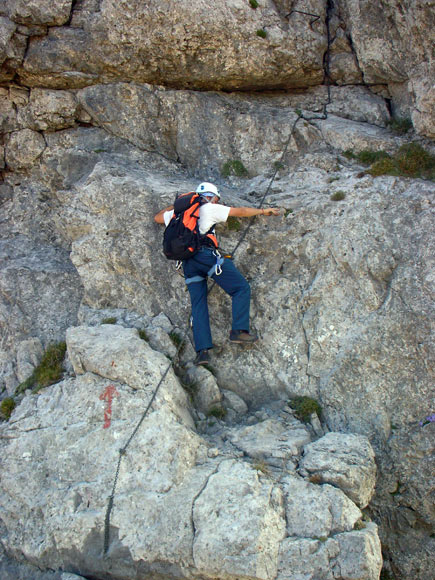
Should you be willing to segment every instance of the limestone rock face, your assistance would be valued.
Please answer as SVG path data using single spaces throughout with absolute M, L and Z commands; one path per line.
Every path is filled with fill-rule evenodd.
M 348 435 L 333 433 L 329 433 L 322 438 L 306 446 L 304 450 L 304 455 L 301 466 L 311 474 L 318 477 L 320 481 L 337 485 L 347 493 L 357 505 L 363 508 L 367 506 L 373 495 L 376 479 L 376 468 L 373 451 L 366 438 L 354 435 Z
M 404 7 L 401 3 L 394 0 L 380 3 L 374 3 L 367 0 L 339 0 L 338 4 L 347 26 L 363 77 L 365 82 L 371 84 L 400 84 L 402 93 L 410 95 L 413 102 L 412 111 L 413 122 L 422 133 L 433 138 L 435 135 L 433 110 L 423 123 L 418 112 L 421 108 L 420 102 L 426 101 L 428 89 L 433 82 L 434 74 L 432 63 L 433 32 L 435 21 L 433 7 L 430 2 L 411 1 Z M 430 116 L 431 127 L 425 125 Z
M 129 2 L 106 1 L 100 4 L 90 2 L 82 3 L 73 12 L 71 26 L 50 30 L 48 37 L 32 39 L 20 74 L 24 84 L 33 85 L 44 79 L 44 85 L 56 88 L 76 87 L 119 79 L 172 86 L 217 89 L 245 89 L 273 86 L 307 86 L 320 83 L 323 77 L 323 53 L 326 47 L 326 33 L 324 23 L 325 3 L 315 0 L 312 8 L 322 17 L 311 27 L 309 18 L 296 14 L 291 19 L 281 15 L 272 2 L 264 3 L 255 11 L 243 0 L 231 0 L 210 6 L 205 0 L 168 2 L 165 6 L 158 0 L 144 3 L 139 0 Z M 259 29 L 266 30 L 266 39 L 256 35 Z
M 44 150 L 46 145 L 43 136 L 39 133 L 30 129 L 22 129 L 22 130 L 12 133 L 6 145 L 5 158 L 7 165 L 13 170 L 18 170 L 31 167 Z
M 35 519 L 33 534 L 15 521 L 19 501 L 14 499 L 0 535 L 9 536 L 0 574 L 13 579 L 11 555 L 46 567 L 33 578 L 60 580 L 56 562 L 77 563 L 62 571 L 98 577 L 129 578 L 130 574 L 159 577 L 228 575 L 289 578 L 289 573 L 318 578 L 377 578 L 380 559 L 375 527 L 352 522 L 362 504 L 379 525 L 385 558 L 400 580 L 428 578 L 433 573 L 426 554 L 433 552 L 431 479 L 433 372 L 433 182 L 396 176 L 374 178 L 351 156 L 365 150 L 394 152 L 413 140 L 433 153 L 434 107 L 432 51 L 434 20 L 432 2 L 347 0 L 295 2 L 261 0 L 257 9 L 248 0 L 188 1 L 2 0 L 0 8 L 0 399 L 11 394 L 34 370 L 49 342 L 69 340 L 65 380 L 52 389 L 69 415 L 76 406 L 87 418 L 69 438 L 44 415 L 44 404 L 53 409 L 46 392 L 37 401 L 26 395 L 9 425 L 19 436 L 8 441 L 8 468 L 23 481 L 36 472 L 30 489 L 45 488 L 47 507 L 34 506 L 23 491 L 23 503 Z M 227 343 L 231 319 L 231 303 L 217 287 L 208 296 L 214 345 L 211 370 L 191 368 L 195 354 L 187 324 L 191 310 L 183 281 L 161 253 L 162 229 L 152 220 L 158 210 L 171 204 L 176 194 L 197 188 L 198 180 L 216 181 L 226 205 L 271 205 L 283 208 L 278 218 L 258 217 L 239 247 L 244 220 L 218 228 L 222 248 L 229 252 L 238 247 L 234 260 L 252 287 L 251 322 L 261 341 L 245 349 Z M 173 366 L 188 391 L 186 395 L 172 371 L 153 412 L 169 432 L 161 434 L 155 416 L 154 433 L 143 436 L 144 458 L 151 463 L 149 497 L 144 499 L 141 481 L 145 470 L 141 462 L 117 500 L 123 509 L 114 518 L 112 553 L 121 563 L 111 571 L 89 564 L 89 556 L 100 543 L 108 481 L 73 472 L 72 463 L 81 465 L 89 447 L 104 468 L 99 446 L 113 462 L 119 441 L 91 440 L 97 424 L 94 395 L 112 385 L 120 395 L 112 400 L 114 412 L 126 393 L 143 409 L 153 382 L 177 351 L 174 339 L 187 337 Z M 289 409 L 277 412 L 272 403 L 286 404 L 293 395 L 310 395 L 322 405 L 322 415 L 302 424 Z M 305 523 L 294 505 L 289 509 L 291 493 L 316 506 L 323 520 L 307 517 L 305 535 L 290 536 Z M 222 520 L 213 532 L 207 520 L 226 480 L 235 482 L 222 503 Z M 45 459 L 41 449 L 49 446 L 55 436 L 54 452 L 64 460 L 69 476 L 51 477 L 55 458 Z M 378 473 L 373 497 L 373 461 L 369 447 L 344 444 L 359 435 L 369 439 L 376 453 Z M 27 460 L 25 445 L 36 432 L 46 438 L 30 445 L 38 467 Z M 242 499 L 239 487 L 247 490 L 249 514 L 233 508 Z M 166 448 L 159 464 L 150 448 L 161 439 Z M 124 408 L 120 436 L 135 426 Z M 204 493 L 207 501 L 196 506 L 202 529 L 196 529 L 191 514 Z M 234 520 L 255 523 L 250 529 L 228 528 Z M 58 521 L 77 536 L 58 538 Z M 148 540 L 137 539 L 137 529 L 153 529 Z M 126 537 L 118 532 L 135 511 Z M 390 121 L 406 121 L 401 135 Z M 213 552 L 213 544 L 225 552 L 221 562 Z M 97 399 L 99 421 L 107 402 Z M 80 513 L 89 502 L 96 513 Z M 176 455 L 183 444 L 189 457 Z M 282 520 L 294 518 L 294 531 Z M 123 366 L 113 366 L 123 351 Z M 326 537 L 313 533 L 317 523 Z M 341 487 L 335 497 L 329 485 Z
M 13 21 L 22 24 L 60 26 L 66 23 L 70 16 L 72 4 L 72 0 L 56 0 L 55 2 L 47 0 L 7 0 L 7 8 L 9 16 Z
M 185 393 L 171 369 L 156 396 L 148 415 L 138 423 L 168 360 L 139 338 L 136 330 L 116 325 L 103 325 L 96 327 L 73 327 L 67 333 L 68 353 L 76 374 L 36 395 L 27 395 L 14 413 L 9 424 L 0 427 L 2 452 L 1 497 L 2 543 L 10 555 L 42 568 L 54 567 L 59 570 L 84 575 L 103 576 L 108 573 L 117 578 L 134 578 L 139 568 L 143 575 L 151 574 L 156 578 L 238 578 L 242 576 L 268 580 L 289 578 L 287 570 L 300 566 L 300 556 L 293 551 L 293 542 L 309 542 L 320 548 L 320 541 L 313 539 L 321 533 L 331 566 L 348 570 L 357 577 L 366 580 L 378 578 L 381 563 L 380 548 L 374 523 L 356 533 L 352 530 L 362 515 L 356 505 L 339 489 L 313 485 L 296 474 L 276 479 L 269 473 L 260 474 L 250 461 L 231 452 L 208 454 L 208 443 L 195 432 Z M 120 445 L 124 445 L 110 520 L 108 554 L 102 555 L 106 501 L 114 480 Z M 318 555 L 314 548 L 304 561 L 307 569 L 318 570 Z M 327 580 L 333 577 L 325 566 L 318 578 Z M 363 547 L 370 543 L 372 554 Z

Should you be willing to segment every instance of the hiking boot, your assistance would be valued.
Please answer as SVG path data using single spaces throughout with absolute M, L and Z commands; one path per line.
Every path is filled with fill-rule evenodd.
M 248 332 L 241 330 L 232 330 L 230 334 L 230 342 L 242 344 L 250 344 L 255 342 L 258 340 L 258 336 L 255 334 L 251 334 Z
M 210 357 L 207 349 L 198 351 L 194 363 L 196 366 L 201 365 L 206 365 L 210 363 Z

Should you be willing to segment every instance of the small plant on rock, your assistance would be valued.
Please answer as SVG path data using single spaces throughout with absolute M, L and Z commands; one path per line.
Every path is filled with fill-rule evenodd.
M 394 132 L 398 134 L 402 135 L 406 134 L 409 130 L 413 128 L 412 120 L 409 118 L 394 117 L 387 122 L 387 126 Z
M 241 226 L 240 222 L 237 218 L 233 216 L 229 216 L 227 220 L 227 224 L 228 230 L 232 231 L 236 231 L 236 232 L 240 230 Z
M 314 399 L 310 397 L 306 396 L 297 396 L 292 398 L 289 402 L 289 406 L 294 410 L 297 418 L 306 423 L 310 422 L 311 414 L 316 413 L 320 419 L 322 410 L 322 409 L 319 403 Z
M 108 318 L 104 318 L 101 322 L 101 324 L 112 324 L 112 325 L 117 323 L 117 318 L 115 317 L 106 317 Z
M 264 39 L 267 37 L 267 33 L 266 30 L 262 29 L 258 29 L 256 33 L 256 35 Z
M 354 524 L 354 528 L 353 529 L 358 531 L 366 528 L 366 526 L 365 522 L 361 519 Z
M 145 330 L 143 329 L 139 329 L 138 331 L 139 337 L 143 340 L 147 342 L 149 341 L 149 338 Z
M 208 411 L 207 416 L 210 417 L 214 417 L 219 419 L 223 419 L 226 415 L 226 411 L 224 408 L 220 407 L 213 407 Z
M 43 356 L 41 361 L 29 378 L 18 386 L 16 390 L 17 393 L 22 393 L 27 389 L 33 387 L 33 393 L 37 393 L 42 388 L 59 382 L 63 373 L 63 362 L 66 351 L 66 343 L 64 342 L 50 344 Z
M 330 196 L 331 201 L 341 201 L 345 199 L 346 195 L 344 191 L 338 190 L 340 191 L 336 191 L 333 195 L 332 193 L 331 198 Z
M 259 460 L 258 460 L 252 464 L 253 469 L 262 473 L 266 475 L 270 475 L 270 471 L 268 466 L 263 459 Z
M 181 385 L 188 395 L 190 400 L 193 402 L 195 396 L 198 392 L 198 386 L 196 382 L 194 381 L 186 382 L 182 380 L 181 381 Z
M 365 165 L 370 165 L 378 161 L 389 158 L 388 153 L 383 150 L 378 151 L 366 150 L 362 150 L 354 156 L 361 163 Z
M 255 9 L 259 7 L 259 4 L 257 0 L 249 0 L 249 5 L 250 3 L 251 8 Z
M 8 397 L 4 399 L 3 399 L 0 405 L 0 409 L 1 413 L 4 417 L 8 421 L 16 405 L 15 401 L 12 397 Z
M 240 160 L 228 160 L 223 166 L 221 170 L 222 177 L 228 177 L 232 175 L 238 177 L 248 177 L 248 171 Z
M 179 334 L 174 331 L 169 332 L 169 336 L 174 345 L 178 348 L 177 349 L 181 348 L 183 343 L 183 339 L 179 336 Z

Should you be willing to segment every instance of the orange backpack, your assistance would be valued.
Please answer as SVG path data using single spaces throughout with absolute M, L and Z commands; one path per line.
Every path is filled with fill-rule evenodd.
M 174 203 L 174 214 L 171 219 L 164 232 L 163 245 L 163 252 L 168 259 L 175 260 L 185 260 L 190 258 L 195 255 L 201 246 L 210 245 L 217 248 L 218 244 L 215 235 L 210 231 L 203 235 L 199 233 L 198 219 L 200 206 L 206 202 L 196 191 L 178 195 Z

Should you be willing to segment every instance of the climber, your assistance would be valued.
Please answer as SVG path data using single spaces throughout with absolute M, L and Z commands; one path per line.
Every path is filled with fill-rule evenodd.
M 206 182 L 202 182 L 195 191 L 206 201 L 199 208 L 199 229 L 203 242 L 198 252 L 192 257 L 183 261 L 183 269 L 191 300 L 193 325 L 193 332 L 195 347 L 197 354 L 194 364 L 199 365 L 209 364 L 210 360 L 208 350 L 213 347 L 210 326 L 207 299 L 207 274 L 232 298 L 232 328 L 229 339 L 231 343 L 248 344 L 258 341 L 258 336 L 249 332 L 250 286 L 246 280 L 234 265 L 231 259 L 221 257 L 216 246 L 211 240 L 215 237 L 214 228 L 215 224 L 226 222 L 229 216 L 238 217 L 251 217 L 259 215 L 279 215 L 279 209 L 275 208 L 260 209 L 248 207 L 231 207 L 218 204 L 220 197 L 217 187 L 213 184 Z M 168 225 L 173 215 L 173 204 L 157 213 L 154 218 L 157 223 Z

